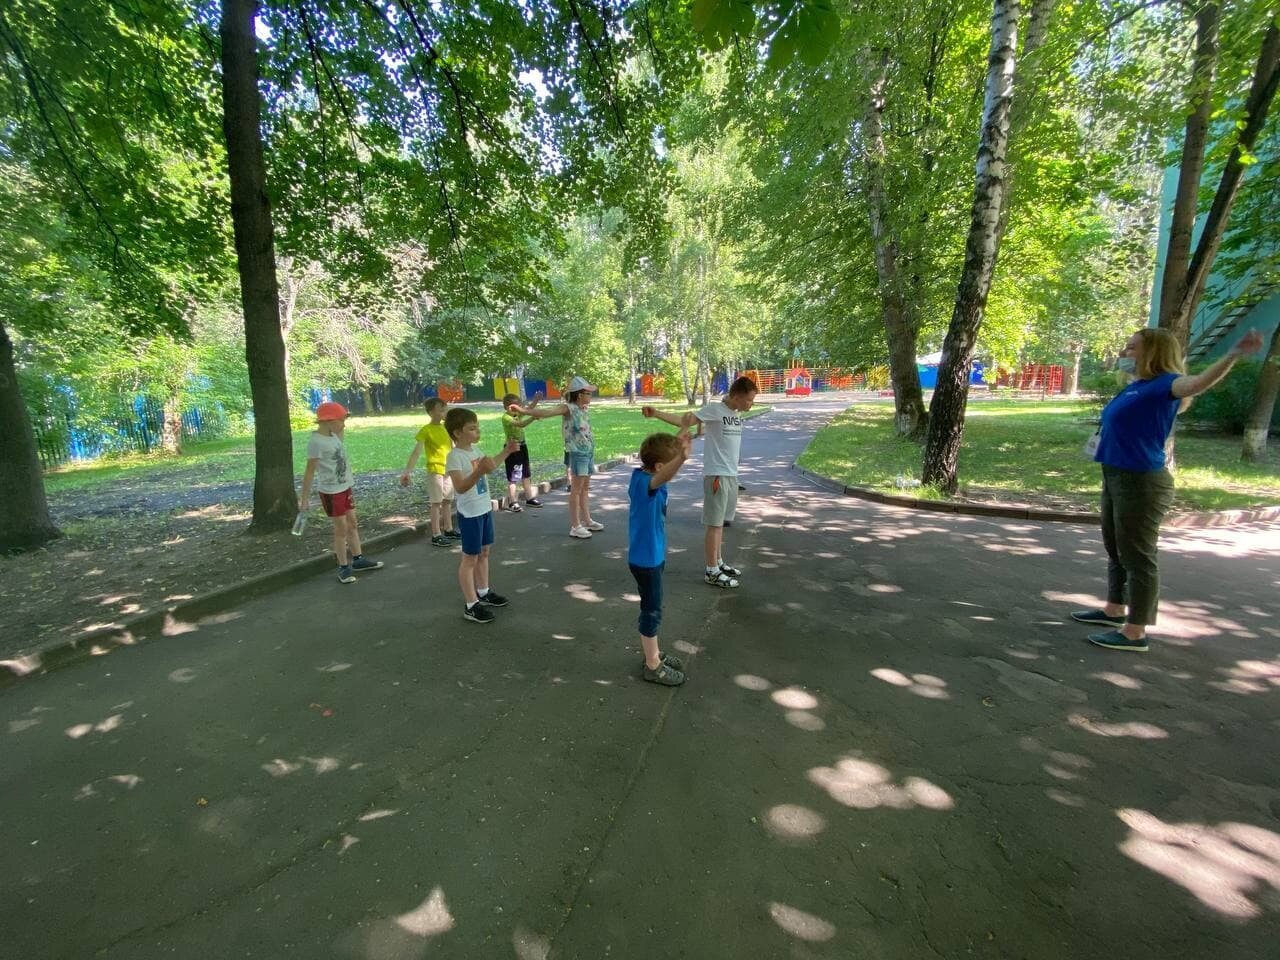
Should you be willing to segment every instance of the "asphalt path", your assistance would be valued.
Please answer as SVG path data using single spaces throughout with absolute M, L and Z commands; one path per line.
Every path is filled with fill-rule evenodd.
M 673 690 L 640 681 L 635 588 L 625 564 L 626 469 L 594 478 L 594 513 L 608 528 L 589 541 L 569 540 L 564 493 L 549 495 L 546 509 L 499 517 L 493 586 L 513 599 L 490 626 L 462 620 L 454 554 L 419 542 L 384 555 L 388 567 L 345 587 L 328 575 L 235 608 L 175 635 L 19 684 L 0 694 L 0 905 L 2 958 L 518 958 L 1070 958 L 1274 960 L 1280 940 L 1280 566 L 1275 525 L 1174 533 L 1162 542 L 1165 603 L 1149 655 L 1092 649 L 1066 612 L 1096 599 L 1106 572 L 1096 529 L 916 512 L 831 496 L 788 468 L 835 403 L 783 403 L 746 426 L 739 519 L 727 533 L 727 558 L 745 569 L 737 592 L 702 584 L 699 460 L 672 485 L 663 645 L 686 661 L 689 683 Z

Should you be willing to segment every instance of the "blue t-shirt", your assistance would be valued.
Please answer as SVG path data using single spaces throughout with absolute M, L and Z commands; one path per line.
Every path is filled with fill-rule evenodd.
M 665 484 L 654 490 L 650 489 L 651 474 L 637 467 L 631 475 L 629 490 L 629 528 L 628 561 L 631 565 L 639 567 L 657 567 L 665 561 L 665 519 L 668 490 Z
M 1102 412 L 1100 437 L 1094 460 L 1108 466 L 1138 472 L 1151 472 L 1165 467 L 1165 446 L 1181 401 L 1170 393 L 1171 385 L 1180 374 L 1166 373 L 1149 380 L 1134 381 L 1109 402 Z

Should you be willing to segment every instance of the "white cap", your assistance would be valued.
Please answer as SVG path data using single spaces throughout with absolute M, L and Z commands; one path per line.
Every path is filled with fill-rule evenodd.
M 574 376 L 569 382 L 567 392 L 575 392 L 584 390 L 590 392 L 594 392 L 598 389 L 584 378 L 579 376 Z

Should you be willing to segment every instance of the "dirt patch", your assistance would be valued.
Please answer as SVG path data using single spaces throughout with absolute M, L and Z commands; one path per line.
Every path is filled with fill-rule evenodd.
M 303 536 L 247 534 L 253 486 L 248 482 L 184 486 L 167 476 L 163 485 L 141 483 L 121 484 L 102 492 L 71 491 L 50 496 L 51 510 L 65 536 L 43 549 L 0 560 L 0 600 L 5 611 L 0 643 L 0 659 L 22 654 L 44 644 L 73 639 L 133 616 L 252 578 L 266 572 L 329 550 L 331 531 L 315 510 Z M 420 486 L 404 491 L 396 485 L 394 473 L 380 472 L 357 476 L 356 491 L 362 535 L 371 536 L 427 516 L 425 498 Z

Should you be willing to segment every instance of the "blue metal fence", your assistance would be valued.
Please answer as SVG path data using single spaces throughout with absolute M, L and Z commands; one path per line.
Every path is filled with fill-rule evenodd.
M 79 420 L 69 408 L 34 419 L 33 426 L 37 448 L 42 467 L 48 469 L 73 461 L 92 460 L 103 456 L 127 452 L 149 452 L 160 446 L 163 438 L 163 405 L 152 399 L 139 396 L 110 415 L 87 422 Z M 210 408 L 195 406 L 184 411 L 181 416 L 181 438 L 185 442 L 202 438 L 209 439 L 225 433 L 228 419 L 221 407 Z

